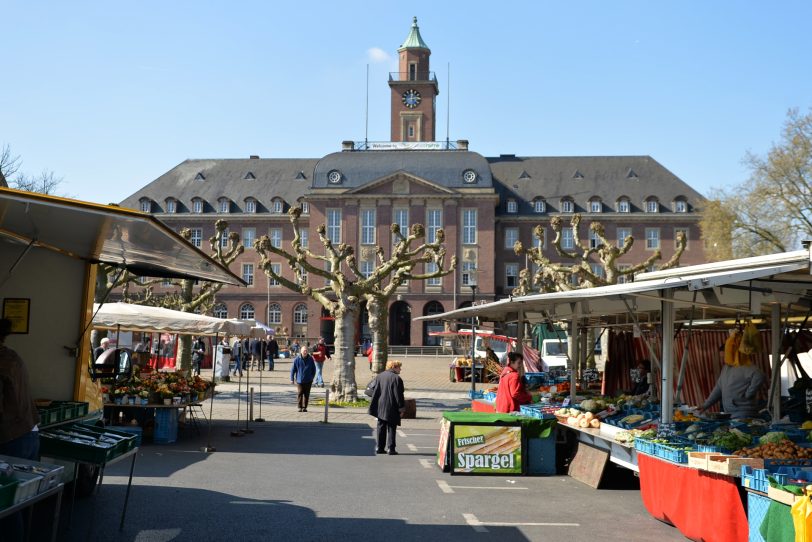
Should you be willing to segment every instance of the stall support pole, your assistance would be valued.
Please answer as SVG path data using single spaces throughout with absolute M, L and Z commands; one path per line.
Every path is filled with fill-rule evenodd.
M 517 337 L 517 345 L 519 353 L 524 354 L 524 340 L 525 336 L 524 329 L 524 311 L 519 309 L 518 314 Z
M 577 369 L 577 362 L 580 358 L 578 335 L 580 330 L 580 319 L 578 307 L 573 307 L 573 316 L 570 325 L 570 343 L 572 351 L 572 354 L 569 361 L 571 374 L 570 375 L 570 405 L 574 404 L 576 393 L 576 385 L 577 381 L 576 377 Z
M 772 422 L 777 422 L 780 418 L 780 370 L 782 362 L 781 351 L 781 310 L 780 305 L 776 303 L 771 306 L 771 357 L 772 355 L 770 390 L 770 396 L 768 400 Z
M 661 302 L 662 320 L 662 338 L 663 342 L 662 355 L 661 388 L 662 399 L 661 403 L 662 407 L 662 423 L 671 423 L 673 419 L 673 393 L 672 380 L 674 329 L 674 306 L 671 301 L 673 298 L 673 289 L 667 289 L 662 292 L 663 301 Z
M 217 376 L 216 369 L 217 366 L 215 357 L 213 354 L 212 361 L 212 386 L 210 402 L 210 414 L 207 423 L 207 445 L 201 448 L 201 452 L 206 453 L 216 452 L 216 448 L 211 445 L 211 427 L 213 410 L 214 390 Z M 215 334 L 214 350 L 216 351 L 219 342 L 219 334 Z M 221 355 L 221 366 L 223 362 L 223 355 Z

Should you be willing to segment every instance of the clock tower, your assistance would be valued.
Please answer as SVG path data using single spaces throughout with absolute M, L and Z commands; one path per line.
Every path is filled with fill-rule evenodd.
M 434 141 L 436 132 L 436 97 L 440 92 L 435 74 L 430 71 L 429 59 L 431 51 L 421 37 L 415 16 L 410 33 L 398 51 L 399 59 L 399 72 L 390 73 L 389 84 L 391 91 L 391 142 L 411 142 Z

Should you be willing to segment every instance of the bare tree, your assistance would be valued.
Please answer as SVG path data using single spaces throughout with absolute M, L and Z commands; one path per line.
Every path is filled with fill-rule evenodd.
M 11 181 L 10 186 L 19 190 L 34 192 L 50 195 L 57 195 L 57 191 L 64 179 L 63 177 L 56 177 L 53 171 L 45 170 L 38 175 L 32 176 L 21 174 L 15 179 Z
M 0 150 L 0 186 L 9 187 L 9 182 L 19 170 L 21 163 L 20 156 L 12 154 L 11 148 L 8 144 L 4 144 Z
M 361 273 L 353 247 L 345 243 L 336 244 L 327 236 L 325 224 L 316 229 L 324 252 L 319 254 L 302 245 L 299 221 L 301 214 L 301 207 L 292 207 L 289 214 L 294 233 L 290 252 L 274 246 L 267 236 L 262 236 L 254 245 L 260 256 L 260 266 L 269 277 L 291 290 L 307 295 L 322 305 L 335 320 L 335 370 L 331 388 L 340 401 L 352 401 L 357 399 L 357 384 L 355 378 L 355 335 L 359 320 L 362 299 L 372 300 L 375 324 L 379 332 L 377 341 L 381 341 L 380 329 L 387 319 L 388 308 L 386 302 L 398 286 L 410 277 L 418 281 L 421 277 L 438 276 L 432 273 L 420 275 L 411 272 L 419 262 L 436 261 L 442 263 L 444 252 L 438 244 L 444 239 L 440 233 L 436 244 L 426 243 L 415 249 L 411 249 L 410 243 L 425 236 L 423 225 L 412 225 L 411 233 L 397 242 L 389 259 L 385 258 L 381 248 L 376 249 L 377 266 L 370 274 Z M 271 259 L 275 256 L 285 260 L 294 273 L 294 281 L 274 271 Z M 315 277 L 325 280 L 324 286 L 313 286 Z M 396 235 L 400 233 L 399 227 L 393 225 L 392 230 Z M 438 266 L 438 273 L 448 273 Z

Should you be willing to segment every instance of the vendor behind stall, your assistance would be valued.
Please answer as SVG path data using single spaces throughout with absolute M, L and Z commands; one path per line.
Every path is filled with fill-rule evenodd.
M 508 352 L 508 362 L 500 375 L 495 404 L 496 412 L 503 413 L 509 413 L 519 410 L 520 405 L 532 402 L 532 396 L 526 391 L 523 380 L 523 354 L 516 352 Z
M 629 393 L 634 396 L 641 395 L 648 393 L 650 388 L 649 377 L 651 370 L 651 362 L 647 358 L 639 362 L 636 368 L 636 370 L 632 371 L 632 379 L 635 384 Z
M 5 346 L 5 340 L 12 328 L 12 322 L 7 319 L 0 319 L 0 454 L 34 460 L 39 460 L 39 437 L 36 428 L 39 417 L 30 393 L 28 372 L 22 359 L 14 350 Z
M 751 355 L 739 351 L 739 344 L 742 339 L 740 333 L 731 335 L 726 344 L 720 347 L 720 353 L 723 357 L 724 365 L 714 388 L 699 412 L 704 412 L 721 399 L 722 410 L 730 414 L 732 418 L 747 418 L 756 416 L 759 411 L 759 404 L 756 397 L 765 379 L 764 374 L 753 364 Z

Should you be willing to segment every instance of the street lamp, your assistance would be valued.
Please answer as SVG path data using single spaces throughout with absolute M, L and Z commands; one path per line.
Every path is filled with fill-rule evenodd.
M 472 315 L 471 322 L 472 345 L 471 346 L 471 398 L 474 398 L 476 374 L 476 317 Z M 472 292 L 472 301 L 471 306 L 474 306 L 477 287 L 477 284 L 469 280 L 469 286 Z

